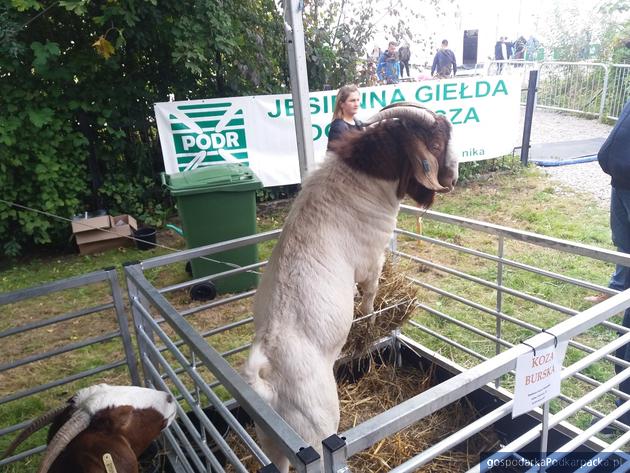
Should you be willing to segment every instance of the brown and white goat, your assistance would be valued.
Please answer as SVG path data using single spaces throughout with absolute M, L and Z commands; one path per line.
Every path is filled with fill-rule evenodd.
M 7 457 L 29 436 L 46 425 L 51 424 L 48 434 L 48 446 L 37 473 L 105 473 L 114 470 L 105 468 L 110 461 L 118 473 L 138 473 L 137 458 L 161 432 L 165 428 L 172 422 L 176 415 L 176 403 L 170 394 L 152 389 L 132 386 L 111 386 L 104 383 L 79 390 L 65 405 L 52 410 L 31 422 L 9 447 L 3 457 Z
M 458 177 L 458 160 L 451 147 L 451 125 L 446 118 L 414 104 L 404 103 L 388 107 L 371 118 L 365 131 L 347 134 L 335 144 L 323 164 L 308 176 L 288 215 L 280 238 L 269 261 L 254 300 L 255 339 L 243 373 L 250 384 L 306 442 L 321 451 L 321 441 L 338 430 L 339 406 L 333 367 L 352 325 L 354 295 L 357 283 L 362 293 L 361 309 L 364 314 L 371 313 L 387 244 L 393 232 L 401 200 L 407 194 L 423 207 L 431 206 L 436 192 L 447 192 L 453 189 Z M 284 472 L 288 472 L 288 461 L 279 447 L 259 429 L 259 438 L 270 459 Z

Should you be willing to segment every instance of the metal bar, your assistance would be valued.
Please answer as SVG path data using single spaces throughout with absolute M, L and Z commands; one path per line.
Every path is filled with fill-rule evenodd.
M 23 325 L 0 332 L 0 338 L 2 338 L 32 330 L 44 327 L 76 318 L 114 308 L 113 302 L 97 306 L 86 308 L 76 311 L 67 313 L 63 315 Z
M 530 143 L 531 131 L 534 109 L 536 101 L 536 95 L 538 79 L 538 70 L 531 70 L 529 73 L 529 79 L 524 122 L 523 136 L 521 148 L 521 164 L 527 166 L 528 162 Z
M 176 469 L 176 473 L 177 472 L 181 471 L 178 462 L 182 462 L 182 466 L 186 473 L 195 473 L 195 472 L 190 464 L 187 459 L 187 455 L 183 451 L 180 446 L 179 442 L 172 433 L 169 427 L 163 434 L 167 441 L 167 444 L 174 450 L 175 454 L 174 456 L 167 452 L 172 467 Z
M 119 336 L 121 332 L 113 332 L 113 333 L 95 337 L 71 344 L 62 346 L 44 353 L 40 353 L 16 360 L 10 363 L 0 364 L 0 372 L 16 368 L 28 364 L 55 356 L 99 343 L 111 340 Z
M 83 275 L 52 282 L 37 286 L 23 289 L 16 291 L 0 294 L 0 305 L 4 305 L 17 302 L 28 299 L 38 297 L 52 293 L 83 286 L 99 282 L 106 281 L 108 276 L 105 271 L 101 270 Z
M 545 463 L 545 459 L 547 456 L 548 441 L 549 427 L 549 401 L 545 401 L 543 405 L 543 415 L 541 429 L 540 458 L 541 466 L 540 473 L 545 473 L 546 469 Z
M 0 466 L 2 466 L 19 461 L 33 455 L 43 452 L 48 447 L 45 445 L 40 445 L 40 446 L 32 448 L 23 452 L 14 455 L 6 458 L 0 459 Z
M 142 335 L 155 356 L 159 358 L 161 362 L 168 374 L 171 381 L 182 395 L 203 426 L 202 431 L 207 431 L 212 439 L 225 455 L 228 460 L 236 470 L 242 473 L 249 473 L 240 460 L 231 449 L 223 437 L 199 406 L 198 402 L 190 396 L 188 390 L 174 373 L 172 368 L 150 342 L 152 341 L 143 332 Z M 207 445 L 206 440 L 197 430 L 193 425 L 185 411 L 178 404 L 179 419 L 183 422 L 186 429 L 191 435 L 208 460 L 210 461 L 213 468 L 222 468 L 219 464 L 215 456 Z M 161 389 L 170 392 L 170 390 L 166 384 L 162 379 L 159 372 L 151 362 L 150 357 L 145 357 L 143 366 L 150 371 L 154 381 L 159 385 Z
M 477 284 L 485 286 L 494 290 L 498 288 L 496 284 L 485 280 L 439 264 L 433 263 L 425 259 L 413 256 L 408 254 L 397 252 L 398 255 L 432 268 L 461 278 Z M 577 311 L 554 303 L 549 302 L 543 299 L 503 286 L 503 292 L 534 303 L 540 306 L 546 307 L 567 315 L 574 315 L 578 313 Z
M 128 296 L 136 338 L 138 345 L 138 351 L 141 359 L 148 349 L 145 344 L 144 339 L 138 336 L 138 332 L 144 332 L 143 327 L 144 319 L 139 309 L 142 305 L 139 299 L 140 295 L 137 287 L 133 279 L 126 277 Z M 145 386 L 148 380 L 146 372 L 144 375 Z M 126 265 L 125 268 L 132 265 Z
M 123 299 L 117 272 L 115 268 L 110 268 L 106 270 L 112 294 L 115 311 L 119 327 L 119 331 L 122 341 L 131 381 L 133 385 L 140 386 L 140 377 L 130 333 L 129 330 L 128 320 L 125 312 Z
M 0 398 L 0 405 L 9 402 L 26 397 L 33 394 L 45 391 L 51 388 L 65 384 L 112 369 L 126 365 L 125 359 L 88 370 L 83 371 L 79 373 L 59 379 L 55 381 L 40 385 L 36 387 L 13 393 L 10 395 Z
M 510 343 L 473 326 L 441 312 L 422 303 L 417 302 L 416 307 L 423 309 L 429 313 L 471 332 L 497 344 L 510 348 L 514 345 Z
M 453 346 L 466 353 L 483 361 L 489 360 L 488 358 L 466 347 L 455 341 L 440 334 L 417 322 L 413 320 L 409 320 L 409 324 L 438 339 Z
M 308 77 L 306 66 L 306 58 L 302 16 L 304 4 L 301 0 L 284 0 L 285 28 L 291 87 L 294 109 L 295 128 L 301 181 L 303 181 L 308 172 L 314 169 L 315 164 L 313 146 L 312 128 L 311 124 Z
M 509 322 L 526 329 L 530 330 L 534 333 L 542 333 L 542 328 L 537 326 L 502 313 L 498 313 L 494 310 L 477 303 L 448 292 L 446 291 L 408 276 L 405 278 L 420 286 L 456 301 L 485 313 Z M 606 321 L 601 324 L 617 332 L 626 333 L 630 332 L 630 328 L 627 328 L 621 325 Z M 576 341 L 571 340 L 568 345 L 591 354 L 594 349 Z M 625 366 L 630 364 L 629 362 L 609 355 L 606 359 L 611 362 Z
M 602 122 L 604 118 L 605 114 L 605 108 L 607 96 L 609 76 L 609 66 L 605 64 L 604 69 L 604 78 L 602 90 L 601 101 L 599 111 L 599 121 Z
M 466 254 L 478 257 L 512 267 L 568 283 L 599 292 L 605 292 L 609 294 L 616 294 L 620 291 L 613 290 L 605 286 L 600 285 L 574 278 L 550 271 L 542 269 L 516 261 L 499 257 L 480 251 L 471 249 L 458 245 L 400 229 L 396 229 L 395 232 L 417 240 L 427 242 L 442 247 L 450 249 Z M 503 238 L 502 234 L 497 237 Z
M 497 314 L 502 312 L 503 293 L 502 289 L 503 283 L 503 268 L 504 246 L 504 237 L 500 236 L 498 238 L 498 244 L 497 255 L 500 259 L 497 263 L 497 283 L 496 308 Z M 502 332 L 502 325 L 501 327 L 502 320 L 500 317 L 496 317 L 495 333 L 496 335 L 495 354 L 499 354 L 501 351 L 501 343 L 500 343 Z M 495 387 L 500 387 L 500 378 L 495 379 Z
M 153 329 L 157 335 L 165 344 L 168 348 L 170 353 L 176 358 L 193 381 L 199 388 L 226 421 L 232 430 L 237 433 L 257 459 L 263 464 L 269 463 L 268 458 L 247 432 L 234 417 L 224 404 L 212 390 L 213 386 L 206 383 L 197 370 L 189 368 L 190 364 L 182 352 L 177 348 L 175 344 L 153 319 L 148 319 L 147 322 L 152 325 Z
M 281 234 L 281 230 L 273 230 L 266 232 L 258 233 L 254 235 L 247 236 L 230 240 L 172 253 L 148 259 L 139 263 L 142 269 L 145 270 L 182 261 L 186 261 L 196 258 L 229 250 L 241 247 L 260 243 L 277 238 Z
M 184 282 L 164 287 L 159 290 L 162 294 L 186 288 L 202 282 L 212 281 L 237 274 L 257 269 L 266 265 L 267 261 L 259 262 L 243 266 L 207 276 L 189 280 Z
M 181 459 L 191 459 L 196 467 L 196 471 L 200 472 L 212 471 L 211 469 L 206 467 L 202 462 L 197 453 L 192 447 L 192 445 L 188 442 L 185 434 L 177 422 L 172 422 L 166 432 L 177 437 L 172 445 L 173 446 L 177 445 L 181 448 L 183 445 L 188 454 L 182 453 Z M 225 473 L 225 470 L 219 465 L 217 473 Z
M 144 277 L 139 265 L 130 265 L 125 267 L 128 280 L 132 280 L 141 292 L 152 301 L 154 306 L 178 334 L 194 350 L 204 363 L 213 373 L 259 426 L 279 445 L 283 452 L 298 471 L 314 471 L 313 468 L 319 468 L 319 459 L 306 465 L 298 455 L 301 449 L 310 448 L 286 422 L 257 395 L 252 389 L 216 351 L 208 345 L 205 341 Z
M 630 266 L 630 255 L 616 251 L 603 249 L 592 246 L 546 236 L 489 223 L 482 222 L 464 217 L 454 216 L 430 210 L 426 210 L 406 205 L 401 205 L 400 211 L 407 214 L 423 216 L 432 220 L 444 223 L 452 224 L 482 232 L 495 235 L 502 235 L 507 238 L 557 250 L 563 252 L 587 257 L 625 266 Z
M 213 301 L 207 304 L 203 304 L 190 309 L 180 311 L 180 315 L 185 317 L 191 314 L 205 310 L 212 309 L 224 305 L 253 296 L 256 292 L 256 290 L 252 290 L 243 293 L 237 294 L 215 301 Z

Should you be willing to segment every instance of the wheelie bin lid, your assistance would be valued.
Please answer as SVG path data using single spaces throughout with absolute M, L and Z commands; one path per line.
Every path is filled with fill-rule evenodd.
M 240 192 L 261 189 L 263 185 L 251 169 L 243 164 L 229 163 L 199 168 L 170 175 L 162 172 L 162 182 L 171 192 L 175 196 L 211 192 Z

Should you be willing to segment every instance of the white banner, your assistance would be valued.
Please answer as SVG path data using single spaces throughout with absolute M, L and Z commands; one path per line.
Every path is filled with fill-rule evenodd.
M 299 183 L 300 179 L 294 120 L 293 101 L 289 94 L 158 103 L 154 105 L 166 172 L 170 174 L 224 162 L 242 162 L 249 165 L 266 187 Z M 462 162 L 494 158 L 511 153 L 521 131 L 518 126 L 520 115 L 520 76 L 492 76 L 444 80 L 432 80 L 420 82 L 361 88 L 361 109 L 356 118 L 365 120 L 386 105 L 404 101 L 416 102 L 449 118 L 454 127 L 454 145 Z M 337 91 L 310 93 L 310 107 L 315 158 L 317 162 L 323 160 L 327 144 L 327 135 Z

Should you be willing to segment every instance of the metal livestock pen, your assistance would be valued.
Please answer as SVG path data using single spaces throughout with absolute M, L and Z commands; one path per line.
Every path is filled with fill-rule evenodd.
M 468 395 L 482 401 L 478 416 L 429 447 L 420 450 L 387 469 L 398 473 L 415 471 L 487 427 L 498 427 L 503 434 L 501 444 L 487 461 L 478 456 L 469 471 L 483 471 L 510 458 L 522 465 L 534 465 L 539 456 L 557 460 L 578 450 L 582 456 L 608 462 L 618 471 L 628 471 L 630 461 L 626 453 L 630 427 L 615 420 L 630 409 L 629 397 L 615 387 L 630 376 L 629 363 L 614 357 L 615 351 L 630 341 L 628 330 L 619 324 L 617 315 L 630 307 L 630 290 L 583 311 L 582 298 L 593 291 L 612 292 L 583 273 L 581 261 L 597 261 L 604 275 L 609 273 L 611 263 L 630 265 L 629 255 L 468 219 L 404 206 L 390 250 L 399 269 L 420 291 L 413 319 L 405 326 L 379 342 L 374 348 L 388 352 L 395 364 L 419 361 L 438 367 L 444 374 L 441 382 L 405 401 L 325 440 L 322 458 L 249 388 L 237 371 L 250 346 L 253 330 L 249 303 L 256 290 L 226 295 L 210 302 L 192 304 L 183 291 L 196 283 L 249 271 L 264 271 L 264 261 L 241 269 L 227 265 L 224 273 L 157 288 L 152 275 L 198 257 L 212 258 L 215 253 L 247 245 L 262 245 L 267 251 L 281 232 L 277 230 L 128 264 L 124 269 L 144 384 L 171 391 L 181 401 L 178 419 L 162 437 L 163 452 L 168 459 L 164 471 L 189 472 L 276 471 L 258 445 L 247 423 L 252 420 L 280 444 L 297 472 L 351 472 L 352 457 Z M 514 370 L 518 356 L 550 346 L 558 342 L 569 341 L 560 396 L 536 410 L 512 420 Z M 545 285 L 560 286 L 574 303 L 571 308 L 545 297 Z M 18 295 L 2 295 L 1 303 L 10 303 L 29 295 L 25 292 Z M 615 427 L 615 436 L 597 435 L 606 426 Z M 2 461 L 1 466 L 40 450 L 35 450 Z M 594 460 L 579 471 L 599 471 Z M 5 329 L 0 335 L 9 339 L 16 329 Z M 614 363 L 623 368 L 617 375 L 611 374 Z M 477 288 L 475 299 L 470 298 L 471 287 Z M 2 429 L 6 435 L 19 427 Z M 619 398 L 625 402 L 616 407 L 614 399 Z

